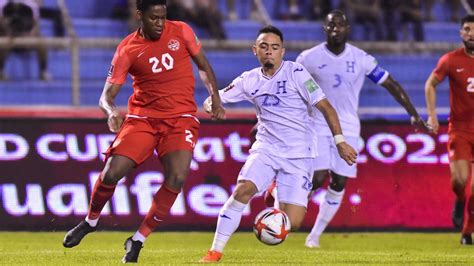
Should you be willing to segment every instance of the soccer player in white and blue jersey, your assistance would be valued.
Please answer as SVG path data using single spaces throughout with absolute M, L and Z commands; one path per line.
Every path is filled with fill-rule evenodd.
M 358 141 L 360 133 L 360 121 L 357 113 L 359 100 L 359 95 L 366 77 L 387 89 L 396 100 L 401 104 L 411 117 L 412 124 L 417 128 L 430 131 L 410 101 L 408 96 L 399 83 L 394 80 L 386 70 L 379 66 L 375 58 L 364 51 L 350 44 L 346 43 L 350 28 L 347 18 L 342 11 L 334 10 L 327 15 L 324 24 L 324 29 L 327 41 L 301 53 L 296 61 L 308 69 L 311 75 L 320 86 L 339 116 L 341 126 L 346 142 L 353 147 L 358 147 Z M 318 155 L 314 161 L 313 190 L 318 189 L 324 182 L 327 177 L 331 176 L 330 183 L 321 206 L 314 226 L 305 243 L 310 248 L 319 247 L 319 238 L 336 213 L 340 206 L 344 193 L 345 184 L 348 177 L 356 177 L 357 168 L 356 164 L 347 165 L 337 155 L 330 130 L 321 112 L 316 111 L 314 118 L 315 127 L 318 141 Z
M 256 141 L 252 146 L 249 157 L 239 174 L 236 189 L 221 209 L 218 219 L 215 236 L 211 248 L 200 262 L 216 262 L 221 259 L 223 250 L 230 237 L 237 229 L 240 223 L 242 213 L 250 200 L 257 192 L 263 191 L 276 179 L 280 209 L 288 214 L 292 230 L 298 229 L 304 217 L 308 200 L 307 196 L 311 189 L 311 183 L 313 171 L 312 162 L 316 154 L 314 136 L 310 127 L 315 125 L 310 122 L 311 109 L 318 109 L 324 116 L 336 141 L 339 155 L 348 164 L 354 164 L 358 153 L 344 141 L 337 114 L 318 85 L 303 66 L 293 62 L 283 61 L 284 50 L 282 32 L 273 26 L 266 26 L 259 31 L 253 50 L 260 63 L 261 67 L 245 72 L 227 87 L 219 92 L 223 103 L 228 103 L 247 100 L 255 105 L 259 125 Z M 204 105 L 204 109 L 209 111 L 211 102 L 207 99 Z

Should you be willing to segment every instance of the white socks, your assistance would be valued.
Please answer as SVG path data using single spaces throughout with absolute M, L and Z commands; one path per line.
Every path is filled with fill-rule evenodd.
M 272 206 L 276 209 L 279 209 L 279 201 L 277 196 L 278 194 L 276 185 L 271 192 L 271 194 L 274 199 L 274 206 Z
M 323 202 L 320 206 L 318 215 L 315 223 L 311 231 L 310 235 L 315 238 L 319 238 L 319 237 L 323 232 L 331 221 L 337 212 L 341 204 L 344 195 L 345 189 L 338 193 L 330 188 L 328 188 Z
M 145 242 L 146 238 L 146 237 L 142 235 L 139 231 L 135 231 L 137 232 L 132 236 L 132 240 L 135 241 L 139 241 L 143 243 Z
M 90 219 L 87 215 L 85 219 L 85 221 L 92 227 L 96 227 L 99 220 L 99 218 L 94 219 Z
M 236 231 L 239 225 L 241 220 L 242 214 L 247 204 L 242 203 L 236 200 L 231 196 L 226 202 L 222 208 L 219 214 L 216 231 L 212 245 L 211 250 L 215 251 L 222 252 L 226 244 L 230 238 L 232 234 Z

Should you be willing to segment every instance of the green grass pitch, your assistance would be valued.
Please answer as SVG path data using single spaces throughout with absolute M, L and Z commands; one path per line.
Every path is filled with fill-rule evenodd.
M 303 246 L 306 233 L 292 233 L 284 243 L 278 246 L 267 246 L 258 242 L 252 232 L 239 232 L 234 235 L 227 246 L 220 264 L 283 265 L 313 265 L 317 264 L 326 265 L 402 265 L 474 265 L 474 246 L 460 246 L 459 241 L 459 234 L 449 233 L 326 233 L 321 239 L 321 249 L 309 249 Z M 70 249 L 62 248 L 63 233 L 0 232 L 0 265 L 108 265 L 119 264 L 124 253 L 123 242 L 132 233 L 120 232 L 99 232 L 88 235 L 79 246 Z M 210 246 L 213 236 L 212 232 L 154 232 L 146 242 L 139 258 L 139 264 L 162 264 L 171 265 L 196 264 Z

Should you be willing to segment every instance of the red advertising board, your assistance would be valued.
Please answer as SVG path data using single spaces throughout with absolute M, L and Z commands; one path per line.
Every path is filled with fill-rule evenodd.
M 79 120 L 55 119 L 15 119 L 1 118 L 0 126 L 0 230 L 63 230 L 72 226 L 86 216 L 91 188 L 103 166 L 103 154 L 115 136 L 107 130 L 105 121 L 92 119 Z M 348 182 L 344 203 L 329 228 L 336 229 L 356 229 L 363 228 L 386 229 L 451 229 L 450 216 L 453 196 L 450 190 L 446 150 L 447 135 L 443 133 L 436 136 L 414 132 L 409 124 L 384 123 L 364 123 L 360 145 L 358 177 Z M 185 230 L 196 229 L 214 229 L 219 210 L 230 194 L 235 184 L 236 177 L 247 156 L 250 142 L 248 136 L 253 121 L 231 120 L 224 123 L 203 121 L 188 180 L 163 227 L 167 229 Z M 100 223 L 102 229 L 135 229 L 147 212 L 154 193 L 163 181 L 163 172 L 156 154 L 119 183 L 114 196 L 104 210 Z M 264 208 L 262 198 L 255 198 L 244 212 L 241 227 L 250 230 L 254 216 Z M 315 194 L 310 203 L 304 227 L 309 228 L 314 220 L 325 191 L 324 188 Z M 447 131 L 443 125 L 441 132 Z

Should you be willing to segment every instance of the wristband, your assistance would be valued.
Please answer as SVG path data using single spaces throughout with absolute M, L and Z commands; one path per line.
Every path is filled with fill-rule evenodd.
M 336 145 L 341 144 L 339 143 L 345 142 L 344 136 L 341 134 L 337 134 L 339 135 L 334 135 L 333 137 Z

